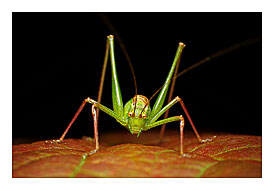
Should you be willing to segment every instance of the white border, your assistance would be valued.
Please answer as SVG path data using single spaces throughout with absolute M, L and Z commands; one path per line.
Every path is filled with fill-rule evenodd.
M 181 189 L 193 191 L 194 190 L 250 190 L 262 190 L 267 186 L 273 187 L 273 182 L 274 162 L 273 157 L 274 145 L 273 141 L 274 133 L 274 100 L 275 96 L 274 91 L 274 64 L 275 66 L 274 57 L 274 6 L 271 1 L 241 0 L 222 1 L 220 0 L 195 0 L 186 2 L 181 0 L 176 1 L 172 0 L 166 1 L 156 0 L 152 1 L 146 0 L 133 1 L 127 0 L 97 1 L 81 0 L 76 1 L 68 0 L 49 0 L 45 1 L 33 0 L 2 0 L 0 3 L 0 17 L 1 21 L 0 40 L 0 71 L 1 97 L 0 101 L 1 111 L 1 162 L 2 166 L 1 171 L 1 182 L 7 184 L 1 187 L 10 190 L 20 190 L 25 188 L 29 190 L 80 190 L 78 189 L 109 190 L 135 190 L 148 189 L 162 190 Z M 11 108 L 12 104 L 12 48 L 11 44 L 12 40 L 12 12 L 29 12 L 27 11 L 38 12 L 90 12 L 113 11 L 135 11 L 178 12 L 198 12 L 202 11 L 207 12 L 225 12 L 230 11 L 263 12 L 263 179 L 181 179 L 183 178 L 169 179 L 11 179 L 12 175 L 11 168 L 12 164 L 11 151 L 11 144 L 12 112 Z

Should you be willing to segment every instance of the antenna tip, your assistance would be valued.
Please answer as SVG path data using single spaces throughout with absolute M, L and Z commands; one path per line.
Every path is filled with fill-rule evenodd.
M 108 39 L 114 39 L 114 36 L 112 35 L 107 36 Z
M 179 46 L 184 47 L 186 46 L 184 43 L 180 42 L 179 41 Z

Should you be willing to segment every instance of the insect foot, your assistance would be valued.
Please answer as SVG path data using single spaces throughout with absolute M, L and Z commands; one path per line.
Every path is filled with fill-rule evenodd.
M 58 144 L 63 142 L 59 139 L 57 140 L 52 140 L 50 141 L 46 140 L 45 143 L 48 144 Z
M 82 155 L 82 159 L 84 160 L 89 156 L 90 156 L 98 151 L 99 150 L 94 149 L 96 150 L 93 150 L 88 153 L 86 153 Z
M 96 149 L 91 151 L 90 151 L 89 155 L 91 155 L 97 152 L 99 150 Z
M 205 139 L 201 141 L 201 143 L 205 143 L 210 142 L 217 137 L 215 136 L 214 135 L 212 139 Z
M 180 156 L 184 157 L 189 158 L 193 157 L 191 155 L 187 153 L 184 153 Z

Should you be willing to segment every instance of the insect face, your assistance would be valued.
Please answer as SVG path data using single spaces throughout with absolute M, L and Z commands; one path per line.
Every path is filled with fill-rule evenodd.
M 149 115 L 151 111 L 151 109 L 149 105 L 149 101 L 146 97 L 141 95 L 137 95 L 128 102 L 126 104 L 124 109 L 125 113 L 125 115 L 124 115 L 127 119 L 128 123 L 128 127 L 129 131 L 133 134 L 137 134 L 138 137 L 139 135 L 144 128 L 147 122 L 147 118 Z

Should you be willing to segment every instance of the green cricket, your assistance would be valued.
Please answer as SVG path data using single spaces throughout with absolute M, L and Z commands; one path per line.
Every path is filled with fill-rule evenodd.
M 116 69 L 115 57 L 114 52 L 114 36 L 110 34 L 107 38 L 105 58 L 104 59 L 104 65 L 106 65 L 110 53 L 111 66 L 112 70 L 112 94 L 113 110 L 99 103 L 101 101 L 96 101 L 88 97 L 83 102 L 79 108 L 63 134 L 59 140 L 52 141 L 56 143 L 60 143 L 63 141 L 66 134 L 84 107 L 86 103 L 92 104 L 92 114 L 94 122 L 94 131 L 95 151 L 90 152 L 93 153 L 99 150 L 98 127 L 98 119 L 97 115 L 98 111 L 96 108 L 106 113 L 117 120 L 124 127 L 131 132 L 131 134 L 139 136 L 141 132 L 146 131 L 154 127 L 176 121 L 180 121 L 180 155 L 184 154 L 183 153 L 183 131 L 185 122 L 183 115 L 175 116 L 171 117 L 160 120 L 158 120 L 166 111 L 174 105 L 179 102 L 189 121 L 196 135 L 199 142 L 202 143 L 210 140 L 211 139 L 202 140 L 199 134 L 196 129 L 194 124 L 182 99 L 178 96 L 171 101 L 165 106 L 163 107 L 164 103 L 169 87 L 171 81 L 176 67 L 179 63 L 183 48 L 185 47 L 185 44 L 181 42 L 179 43 L 173 63 L 165 82 L 161 89 L 159 94 L 152 109 L 151 110 L 150 104 L 150 100 L 146 97 L 142 95 L 136 95 L 124 105 L 123 104 L 122 97 L 117 74 Z M 105 70 L 102 76 L 105 77 Z
M 179 102 L 187 118 L 190 123 L 199 143 L 204 143 L 212 140 L 210 139 L 202 140 L 196 128 L 182 99 L 178 96 L 171 100 L 174 87 L 175 79 L 186 72 L 207 62 L 212 59 L 220 56 L 240 48 L 240 47 L 249 45 L 258 41 L 258 39 L 254 39 L 242 42 L 222 50 L 202 60 L 186 69 L 177 75 L 177 71 L 182 53 L 182 51 L 186 45 L 180 41 L 170 70 L 163 86 L 149 99 L 142 95 L 138 95 L 136 90 L 135 96 L 124 105 L 123 102 L 117 74 L 114 51 L 114 36 L 110 34 L 107 38 L 104 60 L 98 96 L 98 102 L 88 97 L 84 100 L 71 121 L 62 135 L 59 140 L 45 141 L 48 143 L 61 143 L 64 139 L 65 136 L 80 113 L 83 109 L 86 103 L 92 104 L 92 113 L 94 124 L 94 132 L 95 150 L 91 151 L 90 154 L 96 153 L 99 149 L 98 126 L 98 115 L 99 109 L 114 118 L 132 134 L 138 137 L 141 133 L 157 126 L 163 125 L 160 135 L 160 140 L 163 134 L 166 124 L 172 122 L 179 121 L 180 131 L 180 155 L 183 156 L 183 132 L 185 123 L 184 118 L 182 115 L 175 116 L 167 118 L 169 109 L 174 105 Z M 110 55 L 112 74 L 112 94 L 113 110 L 101 104 L 100 105 L 103 84 L 104 82 L 106 67 L 109 55 Z M 172 82 L 169 98 L 169 103 L 163 107 L 169 87 Z M 150 100 L 159 92 L 158 96 L 152 109 L 150 106 Z M 136 87 L 136 83 L 131 62 L 130 65 L 133 75 L 134 81 Z M 165 113 L 164 119 L 158 120 L 164 113 Z

